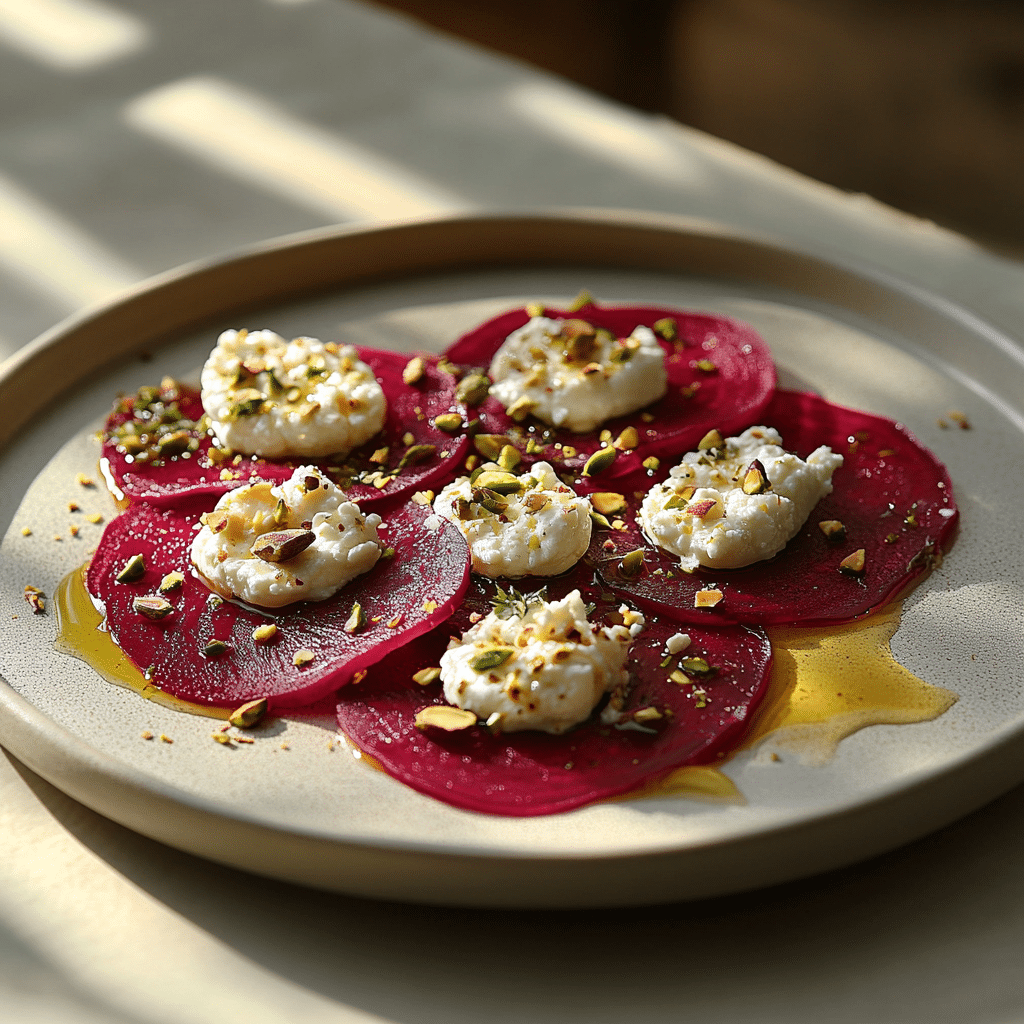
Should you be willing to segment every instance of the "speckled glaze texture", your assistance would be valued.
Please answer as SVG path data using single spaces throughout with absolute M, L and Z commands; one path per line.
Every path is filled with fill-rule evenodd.
M 269 875 L 366 895 L 472 905 L 570 906 L 645 903 L 734 891 L 822 870 L 892 847 L 964 813 L 1024 778 L 1024 560 L 1019 511 L 1024 495 L 1024 355 L 1010 342 L 943 302 L 748 240 L 663 221 L 497 218 L 360 232 L 333 232 L 271 245 L 232 264 L 186 272 L 93 318 L 56 329 L 0 380 L 21 422 L 3 457 L 0 670 L 0 740 L 32 768 L 76 798 L 131 827 L 181 848 Z M 455 809 L 423 796 L 369 766 L 338 734 L 332 711 L 276 718 L 254 731 L 252 745 L 214 743 L 212 720 L 171 711 L 100 679 L 85 663 L 56 652 L 53 609 L 36 616 L 23 596 L 27 584 L 51 596 L 62 578 L 89 559 L 105 520 L 118 512 L 98 474 L 96 433 L 113 397 L 170 374 L 193 379 L 220 329 L 244 324 L 349 343 L 437 351 L 483 319 L 528 302 L 567 303 L 582 285 L 604 301 L 703 309 L 750 322 L 771 346 L 784 386 L 816 390 L 832 401 L 899 420 L 948 467 L 962 515 L 960 534 L 945 562 L 909 594 L 892 650 L 919 677 L 960 695 L 955 707 L 933 723 L 868 728 L 843 741 L 836 756 L 819 768 L 765 755 L 771 748 L 738 754 L 724 768 L 746 798 L 743 804 L 663 797 L 598 804 L 568 814 L 512 820 Z M 119 359 L 95 376 L 90 331 L 118 336 Z M 525 893 L 506 884 L 526 860 L 536 883 Z M 602 266 L 579 270 L 572 253 L 603 251 Z M 512 258 L 547 244 L 547 267 Z M 63 365 L 61 400 L 45 370 Z M 322 277 L 325 253 L 338 261 L 333 278 Z M 378 283 L 359 283 L 375 257 Z M 486 269 L 492 251 L 512 268 Z M 959 428 L 949 412 L 961 413 L 971 429 Z M 195 319 L 180 313 L 195 296 Z M 222 297 L 209 299 L 211 279 Z

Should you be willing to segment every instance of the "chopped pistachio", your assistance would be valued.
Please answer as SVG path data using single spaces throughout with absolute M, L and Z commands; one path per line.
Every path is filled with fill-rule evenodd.
M 515 651 L 511 648 L 500 648 L 496 647 L 485 651 L 477 656 L 470 662 L 470 666 L 477 672 L 484 672 L 501 665 L 511 657 Z
M 717 589 L 711 588 L 707 588 L 699 591 L 694 595 L 694 608 L 712 608 L 718 605 L 724 598 L 723 592 Z
M 478 406 L 488 397 L 490 386 L 490 380 L 482 373 L 471 373 L 461 380 L 456 389 L 456 397 L 458 401 L 470 406 Z
M 133 598 L 133 611 L 154 621 L 161 620 L 170 614 L 175 609 L 169 600 L 159 595 L 141 595 Z
M 303 648 L 296 651 L 293 655 L 292 662 L 295 667 L 302 668 L 312 663 L 315 658 L 315 653 L 308 649 Z
M 509 472 L 494 470 L 484 470 L 476 478 L 474 482 L 476 487 L 489 490 L 501 495 L 507 495 L 519 493 L 524 490 L 524 486 L 517 476 Z
M 846 539 L 846 529 L 844 524 L 838 520 L 823 520 L 818 523 L 819 528 L 827 539 L 834 542 L 840 542 Z
M 721 448 L 725 442 L 719 430 L 713 428 L 707 432 L 698 444 L 698 450 L 703 452 Z
M 591 455 L 584 466 L 583 471 L 583 476 L 595 476 L 609 469 L 615 461 L 618 453 L 613 447 L 606 447 L 599 449 Z
M 866 552 L 864 548 L 860 548 L 844 558 L 840 563 L 839 567 L 840 571 L 853 576 L 859 577 L 864 574 L 866 563 Z
M 581 289 L 575 298 L 567 307 L 567 312 L 576 312 L 588 305 L 596 305 L 595 300 L 592 294 L 587 289 Z
M 703 372 L 710 373 L 717 371 L 717 367 L 714 362 L 705 358 L 695 361 L 695 367 Z
M 228 720 L 231 725 L 237 728 L 250 728 L 256 725 L 265 715 L 268 709 L 268 701 L 265 696 L 245 703 L 231 712 Z
M 179 571 L 172 571 L 164 576 L 161 580 L 158 589 L 160 594 L 170 593 L 176 591 L 182 587 L 184 580 L 184 574 Z
M 203 647 L 201 653 L 208 658 L 220 657 L 228 651 L 229 645 L 223 641 L 218 639 L 214 639 L 207 642 Z
M 211 738 L 216 742 L 222 745 L 231 745 L 231 737 L 222 732 L 215 732 L 211 734 Z
M 126 562 L 116 577 L 116 581 L 120 583 L 131 583 L 138 582 L 144 575 L 146 570 L 144 556 L 140 553 L 131 556 Z
M 595 510 L 604 515 L 618 515 L 624 512 L 627 508 L 625 496 L 615 492 L 594 492 L 588 496 L 591 503 Z
M 478 453 L 488 460 L 496 460 L 504 446 L 512 443 L 511 438 L 498 434 L 477 434 L 474 438 L 474 445 Z
M 423 506 L 427 506 L 433 503 L 435 494 L 432 490 L 415 491 L 410 500 L 414 503 Z
M 511 445 L 505 445 L 499 454 L 497 461 L 498 466 L 503 470 L 507 472 L 511 472 L 517 467 L 521 460 L 521 456 L 517 449 Z
M 292 529 L 266 533 L 259 537 L 250 547 L 250 552 L 257 558 L 270 563 L 282 563 L 295 558 L 316 541 L 316 535 L 309 529 Z
M 677 321 L 673 318 L 667 317 L 657 320 L 652 326 L 652 331 L 667 341 L 674 341 L 678 334 Z
M 540 444 L 533 438 L 529 438 L 527 442 L 526 452 L 528 455 L 541 454 L 545 451 L 544 446 Z
M 445 705 L 431 705 L 417 712 L 414 722 L 417 729 L 424 730 L 430 728 L 439 729 L 446 732 L 458 732 L 477 725 L 477 716 L 470 711 Z
M 462 428 L 463 424 L 462 416 L 459 413 L 451 412 L 440 414 L 435 417 L 433 423 L 436 428 L 446 433 L 453 434 L 457 432 Z
M 426 461 L 435 455 L 437 451 L 436 446 L 431 444 L 420 444 L 409 447 L 401 458 L 398 465 L 399 471 L 410 465 L 418 464 Z
M 605 516 L 593 509 L 588 513 L 592 523 L 602 528 L 609 529 L 611 528 L 611 523 Z
M 426 368 L 426 364 L 423 358 L 416 356 L 409 360 L 403 370 L 402 377 L 405 384 L 410 385 L 416 384 L 423 378 Z
M 266 623 L 256 627 L 252 632 L 252 638 L 257 643 L 263 644 L 267 643 L 277 635 L 278 631 L 276 624 L 272 623 Z
M 413 681 L 421 686 L 426 686 L 438 681 L 440 679 L 441 671 L 440 667 L 428 667 L 415 672 L 412 677 Z
M 660 466 L 660 459 L 653 456 L 651 456 L 643 460 L 642 465 L 648 472 L 656 472 Z
M 763 493 L 772 488 L 764 466 L 758 459 L 754 459 L 744 474 L 742 486 L 743 492 L 748 495 L 755 495 Z
M 724 511 L 722 504 L 716 499 L 704 499 L 687 505 L 683 511 L 683 515 L 698 519 L 702 521 L 722 518 Z
M 680 662 L 680 668 L 690 676 L 707 677 L 715 674 L 716 670 L 703 657 L 696 656 L 684 658 Z
M 644 707 L 634 712 L 633 717 L 634 721 L 641 723 L 660 720 L 664 717 L 661 712 L 655 707 Z
M 636 549 L 623 556 L 618 565 L 619 574 L 628 578 L 632 578 L 638 576 L 642 569 L 644 561 L 644 553 L 643 549 Z
M 506 411 L 510 418 L 517 422 L 523 422 L 532 411 L 536 404 L 534 401 L 527 396 L 523 395 L 518 398 L 508 407 Z
M 366 622 L 366 616 L 364 610 L 359 602 L 354 602 L 350 615 L 343 628 L 346 633 L 354 634 L 365 628 Z
M 526 305 L 525 310 L 527 314 L 530 318 L 541 317 L 544 315 L 545 306 L 541 303 L 530 303 Z
M 614 448 L 621 451 L 632 451 L 639 445 L 639 437 L 638 432 L 634 426 L 627 426 L 620 433 L 613 443 Z
M 30 527 L 26 526 L 21 529 L 22 535 L 27 537 L 32 535 L 32 531 Z

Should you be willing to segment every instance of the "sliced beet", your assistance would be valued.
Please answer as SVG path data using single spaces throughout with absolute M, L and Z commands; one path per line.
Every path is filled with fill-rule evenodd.
M 181 434 L 180 442 L 194 449 L 143 463 L 126 452 L 124 439 L 116 435 L 119 427 L 133 419 L 139 396 L 122 399 L 107 421 L 102 455 L 113 481 L 129 500 L 167 507 L 223 493 L 245 483 L 262 480 L 278 483 L 288 478 L 298 465 L 314 464 L 339 484 L 347 483 L 346 494 L 367 508 L 406 497 L 418 489 L 432 488 L 453 478 L 468 448 L 468 438 L 459 430 L 455 436 L 437 429 L 432 421 L 440 414 L 466 411 L 455 399 L 455 378 L 437 367 L 437 359 L 424 357 L 424 375 L 416 384 L 405 384 L 402 373 L 411 357 L 389 351 L 358 348 L 359 356 L 372 367 L 389 403 L 385 425 L 375 437 L 345 458 L 272 460 L 246 456 L 211 461 L 211 438 L 196 426 L 204 411 L 197 390 L 177 385 L 177 397 L 165 399 L 175 404 L 143 408 L 140 426 L 145 427 L 168 406 L 184 419 L 159 428 L 166 434 Z M 433 445 L 435 452 L 412 453 L 412 461 L 380 487 L 360 480 L 381 471 L 395 471 L 411 447 Z M 386 448 L 387 456 L 374 460 L 375 454 Z
M 889 601 L 939 560 L 953 539 L 959 516 L 946 468 L 902 425 L 884 418 L 835 405 L 813 394 L 778 390 L 760 422 L 781 432 L 784 447 L 804 457 L 823 443 L 844 456 L 845 463 L 833 476 L 833 493 L 819 503 L 798 535 L 775 558 L 741 569 L 680 572 L 677 559 L 646 541 L 635 521 L 639 492 L 646 492 L 653 481 L 641 474 L 619 483 L 630 503 L 623 531 L 596 530 L 586 559 L 598 570 L 610 588 L 646 608 L 686 623 L 725 621 L 759 624 L 825 625 L 852 621 Z M 714 608 L 694 608 L 695 593 L 709 586 L 721 590 L 725 598 Z M 863 575 L 851 575 L 839 569 L 842 560 L 863 547 L 866 557 Z M 635 577 L 620 568 L 623 554 L 643 547 L 643 566 Z M 836 519 L 845 525 L 845 540 L 828 540 L 817 524 Z
M 579 434 L 552 427 L 530 416 L 521 425 L 510 418 L 499 400 L 489 396 L 478 409 L 482 433 L 508 436 L 530 464 L 541 459 L 574 471 L 581 469 L 591 454 L 601 447 L 600 434 L 607 429 L 615 439 L 629 425 L 637 430 L 640 445 L 629 454 L 621 454 L 603 477 L 608 480 L 638 469 L 646 457 L 670 457 L 696 446 L 707 431 L 716 426 L 723 434 L 734 433 L 758 419 L 775 389 L 776 374 L 770 351 L 761 336 L 748 324 L 725 317 L 654 307 L 609 307 L 588 304 L 573 312 L 546 307 L 543 314 L 550 318 L 579 318 L 627 338 L 639 324 L 650 327 L 666 317 L 675 321 L 678 338 L 673 342 L 662 339 L 668 377 L 668 393 L 644 409 L 606 422 L 599 430 Z M 510 333 L 527 323 L 530 317 L 526 309 L 517 309 L 493 318 L 457 340 L 443 355 L 462 367 L 488 367 L 495 353 Z
M 664 621 L 651 622 L 633 645 L 630 665 L 635 680 L 624 712 L 655 706 L 665 716 L 651 732 L 603 725 L 596 715 L 576 729 L 561 736 L 525 732 L 494 736 L 482 725 L 454 734 L 419 731 L 413 721 L 423 706 L 444 703 L 439 682 L 423 688 L 411 679 L 422 668 L 438 665 L 451 634 L 460 632 L 472 611 L 487 613 L 494 584 L 482 584 L 476 579 L 456 619 L 386 656 L 358 684 L 345 688 L 339 696 L 338 717 L 341 728 L 357 746 L 375 758 L 389 774 L 421 792 L 463 809 L 507 816 L 532 816 L 563 812 L 630 791 L 657 780 L 680 766 L 713 763 L 737 745 L 768 685 L 772 653 L 764 633 L 743 627 L 691 629 L 692 646 L 663 668 L 666 641 L 679 627 Z M 680 685 L 668 678 L 681 658 L 701 656 L 716 670 L 709 677 Z M 552 598 L 567 592 L 586 575 L 580 571 L 549 583 Z M 618 605 L 600 602 L 600 591 L 587 587 L 586 599 L 598 598 L 598 615 Z
M 469 558 L 465 542 L 453 525 L 443 520 L 436 531 L 423 526 L 430 509 L 410 502 L 387 514 L 379 535 L 395 552 L 325 602 L 302 602 L 280 609 L 260 610 L 213 598 L 207 587 L 189 571 L 189 551 L 200 513 L 185 514 L 138 503 L 109 523 L 87 573 L 87 590 L 106 608 L 106 626 L 115 642 L 158 688 L 177 697 L 208 705 L 233 706 L 253 698 L 268 697 L 272 708 L 304 706 L 345 683 L 355 673 L 443 621 L 458 604 L 468 582 Z M 156 594 L 162 578 L 175 570 L 185 575 L 181 587 L 165 595 L 173 610 L 155 622 L 133 608 L 135 598 Z M 136 581 L 123 584 L 116 579 L 131 556 L 142 554 L 146 569 Z M 365 628 L 349 633 L 344 628 L 357 601 L 367 617 Z M 277 626 L 277 635 L 267 643 L 255 642 L 252 630 L 269 622 Z M 297 667 L 292 660 L 299 650 L 313 651 L 315 657 L 307 666 Z M 229 645 L 223 653 L 205 655 L 202 649 L 213 639 Z

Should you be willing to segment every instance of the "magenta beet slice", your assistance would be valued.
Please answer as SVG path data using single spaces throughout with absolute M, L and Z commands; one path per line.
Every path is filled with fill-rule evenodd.
M 411 680 L 414 672 L 437 664 L 455 627 L 454 621 L 389 654 L 358 683 L 339 693 L 338 717 L 341 729 L 360 748 L 374 757 L 389 774 L 419 791 L 462 809 L 506 816 L 533 816 L 567 811 L 653 783 L 679 766 L 713 763 L 737 745 L 768 685 L 771 665 L 770 645 L 762 632 L 742 627 L 691 629 L 692 646 L 664 668 L 665 643 L 678 627 L 662 620 L 650 623 L 631 649 L 634 683 L 625 712 L 653 706 L 667 716 L 651 732 L 605 726 L 595 717 L 562 737 L 526 732 L 495 736 L 481 725 L 456 734 L 419 731 L 414 723 L 416 713 L 429 704 L 444 704 L 439 682 L 423 688 Z M 668 678 L 682 658 L 701 656 L 716 670 L 708 677 L 679 685 Z M 458 618 L 465 620 L 467 607 L 483 613 L 491 609 L 484 594 L 493 593 L 493 584 L 480 584 L 476 578 Z M 570 581 L 552 581 L 552 597 L 572 589 Z M 601 611 L 616 608 L 617 604 L 598 604 Z
M 248 456 L 211 461 L 211 439 L 195 425 L 204 413 L 198 391 L 177 384 L 176 390 L 141 389 L 142 399 L 155 394 L 155 404 L 144 404 L 137 395 L 122 400 L 108 419 L 103 448 L 104 466 L 116 486 L 128 499 L 165 507 L 226 492 L 242 484 L 261 480 L 278 483 L 288 478 L 296 466 L 309 464 L 309 460 L 270 460 Z M 425 371 L 420 381 L 409 386 L 401 376 L 410 356 L 389 351 L 358 348 L 359 356 L 372 367 L 387 396 L 388 410 L 384 428 L 374 438 L 343 459 L 318 459 L 313 463 L 345 489 L 348 496 L 366 507 L 407 497 L 416 490 L 441 486 L 455 476 L 457 468 L 468 448 L 468 438 L 460 432 L 457 437 L 439 430 L 432 423 L 437 414 L 465 411 L 455 398 L 455 378 L 438 368 L 434 359 L 424 357 Z M 158 451 L 146 462 L 129 453 L 133 438 L 124 439 L 122 425 L 133 419 L 136 406 L 142 408 L 141 427 L 150 427 L 163 416 L 169 422 L 156 426 L 168 454 Z M 408 457 L 410 449 L 425 445 L 433 446 L 434 452 L 416 450 Z M 409 464 L 397 470 L 404 457 Z M 386 458 L 377 453 L 387 448 Z M 374 478 L 385 486 L 374 486 Z
M 543 314 L 551 318 L 580 318 L 625 338 L 640 324 L 650 327 L 666 317 L 675 321 L 678 337 L 674 342 L 660 340 L 666 356 L 668 393 L 641 411 L 607 421 L 599 430 L 580 434 L 553 428 L 530 416 L 522 425 L 511 419 L 498 399 L 488 397 L 478 409 L 482 432 L 508 436 L 525 456 L 527 464 L 542 460 L 574 470 L 581 469 L 589 456 L 601 446 L 600 433 L 607 429 L 615 438 L 628 425 L 636 428 L 641 444 L 630 454 L 621 454 L 603 477 L 608 480 L 638 469 L 646 457 L 670 457 L 696 446 L 706 432 L 714 427 L 727 434 L 741 430 L 760 416 L 775 388 L 776 372 L 767 344 L 750 325 L 726 317 L 654 307 L 608 307 L 589 304 L 572 313 L 548 307 Z M 486 368 L 507 336 L 530 320 L 526 309 L 517 309 L 493 318 L 457 340 L 443 355 L 456 364 Z
M 610 588 L 646 608 L 685 623 L 728 621 L 766 625 L 777 624 L 821 625 L 842 623 L 861 617 L 889 601 L 937 563 L 953 539 L 959 516 L 946 468 L 902 425 L 881 417 L 831 404 L 816 395 L 778 390 L 763 418 L 763 424 L 779 429 L 785 447 L 804 457 L 823 443 L 844 456 L 845 463 L 833 476 L 833 493 L 818 504 L 801 531 L 776 558 L 741 569 L 681 573 L 675 557 L 649 544 L 635 522 L 636 492 L 647 490 L 652 481 L 637 475 L 623 488 L 631 504 L 624 531 L 597 530 L 586 558 L 598 570 Z M 707 586 L 721 590 L 725 599 L 713 609 L 694 609 L 694 594 Z M 644 566 L 634 578 L 619 569 L 623 553 L 644 547 Z M 866 557 L 863 576 L 850 575 L 840 569 L 840 561 L 863 547 Z M 837 520 L 845 525 L 845 540 L 829 541 L 817 524 L 824 520 Z
M 444 620 L 458 604 L 468 580 L 469 553 L 461 534 L 446 521 L 435 532 L 423 527 L 430 510 L 411 502 L 388 514 L 379 535 L 395 552 L 325 602 L 302 602 L 282 609 L 260 610 L 212 598 L 206 586 L 189 572 L 189 551 L 199 513 L 184 514 L 143 504 L 135 505 L 108 525 L 87 573 L 87 590 L 106 608 L 106 625 L 119 648 L 165 692 L 198 703 L 228 707 L 265 695 L 274 709 L 306 705 L 348 681 L 352 675 Z M 164 575 L 176 570 L 185 573 L 183 586 L 166 595 L 174 611 L 155 622 L 133 609 L 135 598 L 155 594 Z M 134 583 L 115 581 L 130 557 L 142 554 L 146 572 Z M 356 601 L 368 616 L 365 628 L 352 634 L 344 629 Z M 257 643 L 252 636 L 254 628 L 273 622 L 279 632 L 269 643 Z M 303 668 L 292 664 L 296 651 L 314 651 L 315 659 Z M 215 639 L 228 645 L 222 654 L 204 654 L 202 648 Z

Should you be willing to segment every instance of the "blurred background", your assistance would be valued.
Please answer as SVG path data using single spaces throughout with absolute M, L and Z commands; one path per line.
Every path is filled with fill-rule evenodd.
M 1018 252 L 1024 252 L 1024 8 L 1020 0 L 487 0 L 384 0 L 385 5 L 412 15 L 433 26 L 535 64 L 627 104 L 666 115 L 767 156 L 805 174 L 850 191 L 867 193 L 889 204 Z

